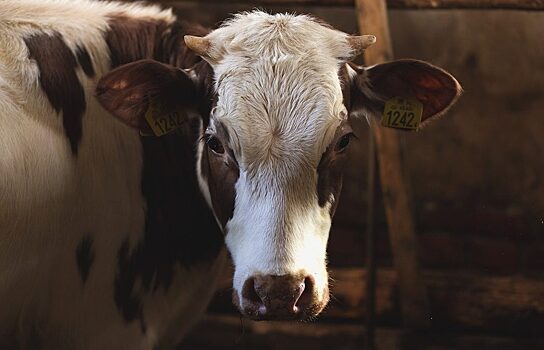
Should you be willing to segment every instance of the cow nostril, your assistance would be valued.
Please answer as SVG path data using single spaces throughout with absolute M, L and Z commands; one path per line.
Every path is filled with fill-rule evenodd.
M 247 300 L 257 303 L 262 303 L 261 299 L 257 293 L 255 289 L 255 279 L 253 278 L 249 278 L 244 284 L 242 293 L 242 297 Z
M 301 309 L 303 310 L 310 306 L 312 303 L 315 285 L 315 279 L 311 276 L 307 276 L 301 284 L 302 288 L 299 296 L 296 301 L 294 305 L 294 311 L 297 312 Z
M 242 298 L 247 302 L 248 302 L 254 306 L 258 313 L 262 314 L 266 313 L 266 307 L 264 304 L 264 302 L 257 292 L 257 287 L 255 283 L 255 278 L 248 278 L 244 284 L 242 291 Z
M 293 311 L 294 313 L 298 313 L 299 311 L 298 302 L 301 297 L 304 293 L 305 289 L 305 282 L 301 282 L 296 288 L 294 291 L 294 297 L 295 295 L 293 306 Z

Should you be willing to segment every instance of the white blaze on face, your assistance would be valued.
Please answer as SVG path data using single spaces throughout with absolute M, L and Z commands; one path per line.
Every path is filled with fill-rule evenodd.
M 327 285 L 326 258 L 326 247 L 331 221 L 329 204 L 319 207 L 315 192 L 316 186 L 315 169 L 313 174 L 309 172 L 298 178 L 292 180 L 290 184 L 282 184 L 272 179 L 248 176 L 248 171 L 241 172 L 236 187 L 236 198 L 234 215 L 227 225 L 226 241 L 233 258 L 235 266 L 234 286 L 237 291 L 241 291 L 244 283 L 248 278 L 257 274 L 266 275 L 279 275 L 296 274 L 302 271 L 313 276 L 316 281 L 318 295 L 322 296 L 323 288 Z
M 306 16 L 278 15 L 272 16 L 258 11 L 239 15 L 219 29 L 209 34 L 212 56 L 209 60 L 214 68 L 218 101 L 212 117 L 211 131 L 220 122 L 229 133 L 229 146 L 239 165 L 239 177 L 235 185 L 236 194 L 233 216 L 226 226 L 226 242 L 235 263 L 234 288 L 240 292 L 246 279 L 256 274 L 273 275 L 304 273 L 313 276 L 320 300 L 327 289 L 326 248 L 331 221 L 330 202 L 321 207 L 318 202 L 317 187 L 318 176 L 317 169 L 322 155 L 330 144 L 345 111 L 338 70 L 344 59 L 350 55 L 350 48 L 346 41 L 346 34 L 321 25 Z

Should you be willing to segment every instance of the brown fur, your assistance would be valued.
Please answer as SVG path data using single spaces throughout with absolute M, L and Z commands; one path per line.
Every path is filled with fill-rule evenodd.
M 106 38 L 106 42 L 110 50 L 110 59 L 112 68 L 141 59 L 150 58 L 154 58 L 156 50 L 158 50 L 158 44 L 162 35 L 167 29 L 168 24 L 161 20 L 136 19 L 122 15 L 111 16 L 109 21 L 110 29 L 107 33 Z
M 74 54 L 66 44 L 60 34 L 54 33 L 53 35 L 43 34 L 34 35 L 24 39 L 29 51 L 29 58 L 35 60 L 38 66 L 40 73 L 40 84 L 50 103 L 57 113 L 62 113 L 63 123 L 64 129 L 70 145 L 73 154 L 77 154 L 78 146 L 82 136 L 82 117 L 86 107 L 86 102 L 83 88 L 76 74 L 78 63 Z
M 223 228 L 233 215 L 235 203 L 235 185 L 239 176 L 239 167 L 232 151 L 227 147 L 229 139 L 226 129 L 220 124 L 217 125 L 217 136 L 224 146 L 224 152 L 222 155 L 216 154 L 205 145 L 202 156 L 201 163 L 201 174 L 207 181 L 209 187 L 213 209 Z
M 111 16 L 109 21 L 110 29 L 107 33 L 106 38 L 106 42 L 110 50 L 110 56 L 112 68 L 141 59 L 147 58 L 152 59 L 178 67 L 184 68 L 188 68 L 200 61 L 200 58 L 190 51 L 185 45 L 183 40 L 183 36 L 188 34 L 193 35 L 204 35 L 208 32 L 206 28 L 196 25 L 190 25 L 180 21 L 169 24 L 162 20 L 138 19 L 132 18 L 122 15 Z
M 332 203 L 330 211 L 331 217 L 334 215 L 339 199 L 342 187 L 343 175 L 347 154 L 347 150 L 340 152 L 337 151 L 336 147 L 342 136 L 351 130 L 348 120 L 337 128 L 333 140 L 323 155 L 317 168 L 318 178 L 317 191 L 319 204 L 322 208 L 329 200 L 332 194 L 334 198 L 334 202 Z
M 176 265 L 188 266 L 215 259 L 223 244 L 222 235 L 199 189 L 196 173 L 195 145 L 199 138 L 199 119 L 187 119 L 186 124 L 175 132 L 159 137 L 142 137 L 143 157 L 142 191 L 147 203 L 145 231 L 143 239 L 132 250 L 127 243 L 119 248 L 117 273 L 114 284 L 114 301 L 127 323 L 139 319 L 141 324 L 145 324 L 145 319 L 142 293 L 152 294 L 161 289 L 167 290 L 171 284 Z M 169 108 L 196 110 L 207 124 L 213 100 L 211 89 L 212 71 L 208 64 L 192 53 L 185 46 L 182 35 L 194 33 L 177 22 L 168 24 L 163 21 L 144 20 L 118 16 L 110 17 L 110 29 L 106 36 L 111 58 L 111 68 L 117 68 L 102 78 L 98 85 L 96 93 L 100 102 L 115 115 L 131 126 L 146 130 L 147 125 L 143 118 L 151 98 Z M 177 68 L 191 68 L 197 79 L 190 79 L 187 73 Z M 135 293 L 137 281 L 142 284 L 141 293 Z
M 90 78 L 93 78 L 95 75 L 95 71 L 92 62 L 91 58 L 87 50 L 84 46 L 78 46 L 76 50 L 77 61 L 86 75 Z

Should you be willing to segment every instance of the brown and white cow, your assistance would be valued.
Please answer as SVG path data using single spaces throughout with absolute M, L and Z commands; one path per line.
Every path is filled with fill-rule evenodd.
M 328 302 L 326 243 L 341 187 L 346 151 L 352 135 L 350 124 L 355 114 L 373 115 L 393 96 L 412 95 L 423 103 L 423 123 L 445 112 L 461 93 L 459 83 L 445 71 L 421 61 L 403 60 L 367 68 L 350 66 L 347 61 L 374 41 L 372 36 L 353 37 L 326 26 L 308 16 L 272 15 L 257 11 L 240 14 L 208 34 L 204 29 L 183 24 L 171 11 L 148 5 L 82 0 L 7 0 L 0 2 L 0 310 L 0 348 L 45 349 L 168 349 L 174 346 L 202 312 L 211 297 L 228 249 L 235 265 L 233 300 L 243 314 L 255 319 L 307 319 L 318 315 Z M 176 113 L 176 130 L 161 137 L 147 136 L 153 129 L 147 112 L 155 106 L 168 114 Z

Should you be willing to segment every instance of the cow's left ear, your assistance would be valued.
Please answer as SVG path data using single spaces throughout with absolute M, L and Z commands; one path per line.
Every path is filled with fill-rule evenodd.
M 95 91 L 97 99 L 104 108 L 126 124 L 148 134 L 152 132 L 145 119 L 145 115 L 151 104 L 155 103 L 165 110 L 190 110 L 196 107 L 197 95 L 195 84 L 186 71 L 152 60 L 141 60 L 121 66 L 104 75 L 99 81 Z
M 366 108 L 380 115 L 383 110 L 386 101 L 395 97 L 410 97 L 419 100 L 423 106 L 421 125 L 428 123 L 432 119 L 445 113 L 456 101 L 462 92 L 462 88 L 458 82 L 451 74 L 440 68 L 423 61 L 408 59 L 403 59 L 368 67 L 359 67 L 351 65 L 347 68 L 351 70 L 351 111 Z

